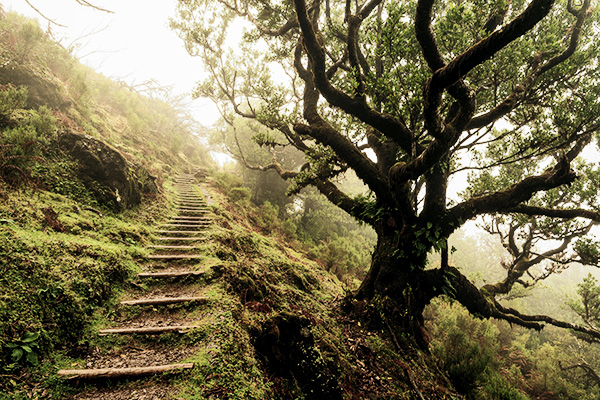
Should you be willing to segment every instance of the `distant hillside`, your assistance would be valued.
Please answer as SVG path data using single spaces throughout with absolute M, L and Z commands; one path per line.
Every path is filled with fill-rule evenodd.
M 94 201 L 111 209 L 121 210 L 139 202 L 140 195 L 132 193 L 132 203 L 127 205 L 130 192 L 152 192 L 154 183 L 160 184 L 166 175 L 191 166 L 213 167 L 213 161 L 199 142 L 198 134 L 202 133 L 202 127 L 188 116 L 185 111 L 157 98 L 143 96 L 124 84 L 112 81 L 78 62 L 67 50 L 55 42 L 40 27 L 37 22 L 13 13 L 0 14 L 0 127 L 2 134 L 0 141 L 0 181 L 10 184 L 26 181 L 35 183 L 55 192 L 82 198 L 91 194 L 87 201 Z M 93 192 L 66 187 L 62 184 L 68 175 L 70 181 L 79 182 Z M 110 164 L 121 164 L 120 171 L 110 171 Z M 100 141 L 102 149 L 95 149 Z

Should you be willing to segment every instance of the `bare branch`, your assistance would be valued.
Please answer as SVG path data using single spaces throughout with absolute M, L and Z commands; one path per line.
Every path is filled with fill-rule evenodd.
M 114 13 L 113 11 L 99 7 L 85 0 L 76 0 L 79 4 L 95 9 L 103 12 L 110 13 Z
M 543 216 L 568 220 L 576 218 L 585 218 L 595 222 L 600 223 L 600 213 L 595 211 L 583 209 L 562 209 L 546 208 L 521 204 L 504 210 L 499 210 L 503 213 L 517 213 L 532 216 Z
M 64 25 L 60 24 L 53 20 L 47 17 L 38 9 L 28 0 L 25 0 L 25 1 L 33 10 L 50 23 L 61 27 L 67 27 Z

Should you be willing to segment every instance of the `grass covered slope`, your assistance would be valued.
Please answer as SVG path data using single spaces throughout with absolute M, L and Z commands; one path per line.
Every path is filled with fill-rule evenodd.
M 82 205 L 67 197 L 45 191 L 29 189 L 25 191 L 8 191 L 1 194 L 0 211 L 0 339 L 1 355 L 0 391 L 9 393 L 16 389 L 23 389 L 53 373 L 47 359 L 59 350 L 70 352 L 75 351 L 93 319 L 94 313 L 111 306 L 115 295 L 127 285 L 131 276 L 138 270 L 136 260 L 145 253 L 144 245 L 149 233 L 148 224 L 153 222 L 157 211 L 166 205 L 159 199 L 144 208 L 125 212 L 119 216 L 104 215 L 96 209 Z

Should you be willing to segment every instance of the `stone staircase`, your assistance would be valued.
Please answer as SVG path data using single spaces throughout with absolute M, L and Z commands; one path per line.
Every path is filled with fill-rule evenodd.
M 177 202 L 176 214 L 170 219 L 157 227 L 155 244 L 148 247 L 153 251 L 137 278 L 146 282 L 150 290 L 140 293 L 136 298 L 126 299 L 120 302 L 119 309 L 125 315 L 112 326 L 98 331 L 98 335 L 124 335 L 131 336 L 128 347 L 133 349 L 127 353 L 117 350 L 89 356 L 84 369 L 64 369 L 57 372 L 59 376 L 78 381 L 92 379 L 115 378 L 132 378 L 186 370 L 194 367 L 194 363 L 184 363 L 180 361 L 194 354 L 192 349 L 174 351 L 167 346 L 151 343 L 162 334 L 185 333 L 198 327 L 195 321 L 189 319 L 187 309 L 207 303 L 207 299 L 202 293 L 202 286 L 193 279 L 202 276 L 203 272 L 195 267 L 192 263 L 204 257 L 199 250 L 211 221 L 209 209 L 192 174 L 184 174 L 176 178 Z

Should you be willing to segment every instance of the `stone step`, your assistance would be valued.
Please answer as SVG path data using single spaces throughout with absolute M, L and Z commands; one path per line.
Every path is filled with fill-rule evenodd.
M 203 236 L 199 237 L 160 237 L 156 238 L 156 240 L 163 241 L 197 241 L 205 239 L 205 238 L 206 237 Z
M 206 204 L 206 201 L 202 198 L 198 196 L 187 196 L 183 197 L 179 197 L 175 199 L 175 202 L 179 203 L 184 202 L 194 202 L 202 204 Z
M 205 273 L 202 271 L 182 271 L 178 272 L 155 272 L 139 273 L 137 276 L 141 278 L 177 278 L 181 277 L 200 276 Z
M 197 326 L 185 325 L 179 326 L 160 326 L 137 328 L 126 328 L 104 329 L 97 332 L 102 335 L 113 334 L 159 334 L 172 332 L 183 333 L 183 332 L 191 329 L 198 328 Z
M 148 248 L 155 249 L 196 249 L 199 247 L 195 246 L 177 245 L 149 245 Z
M 182 370 L 194 368 L 194 363 L 181 363 L 179 364 L 173 364 L 144 367 L 126 368 L 85 369 L 73 370 L 59 370 L 57 375 L 69 379 L 77 379 L 126 378 L 144 377 L 163 373 L 168 371 L 173 372 L 181 372 Z
M 189 220 L 191 221 L 196 220 L 210 219 L 210 217 L 204 216 L 173 216 L 172 219 L 176 219 Z
M 147 305 L 166 305 L 193 302 L 207 301 L 209 299 L 205 297 L 173 297 L 171 298 L 161 298 L 149 299 L 137 300 L 121 301 L 120 304 L 123 305 L 138 305 L 142 306 Z
M 199 235 L 204 235 L 206 231 L 194 230 L 157 230 L 156 233 L 163 234 L 183 234 L 192 235 L 190 234 Z
M 193 221 L 178 220 L 174 221 L 169 221 L 165 223 L 161 224 L 161 226 L 172 226 L 193 227 L 206 227 L 212 224 L 213 220 L 204 220 L 206 221 L 199 220 Z
M 190 223 L 186 224 L 178 223 L 165 223 L 159 225 L 161 226 L 167 227 L 182 228 L 189 228 L 206 227 L 211 223 L 209 222 L 205 222 L 203 223 Z
M 183 222 L 187 222 L 191 223 L 208 221 L 212 221 L 212 217 L 204 215 L 206 216 L 198 216 L 194 217 L 188 216 L 174 216 L 172 217 L 168 220 L 166 222 L 176 221 Z
M 160 259 L 163 260 L 169 260 L 190 259 L 197 259 L 204 258 L 204 256 L 200 255 L 175 254 L 164 254 L 160 255 L 150 255 L 146 257 L 147 259 L 156 260 Z

